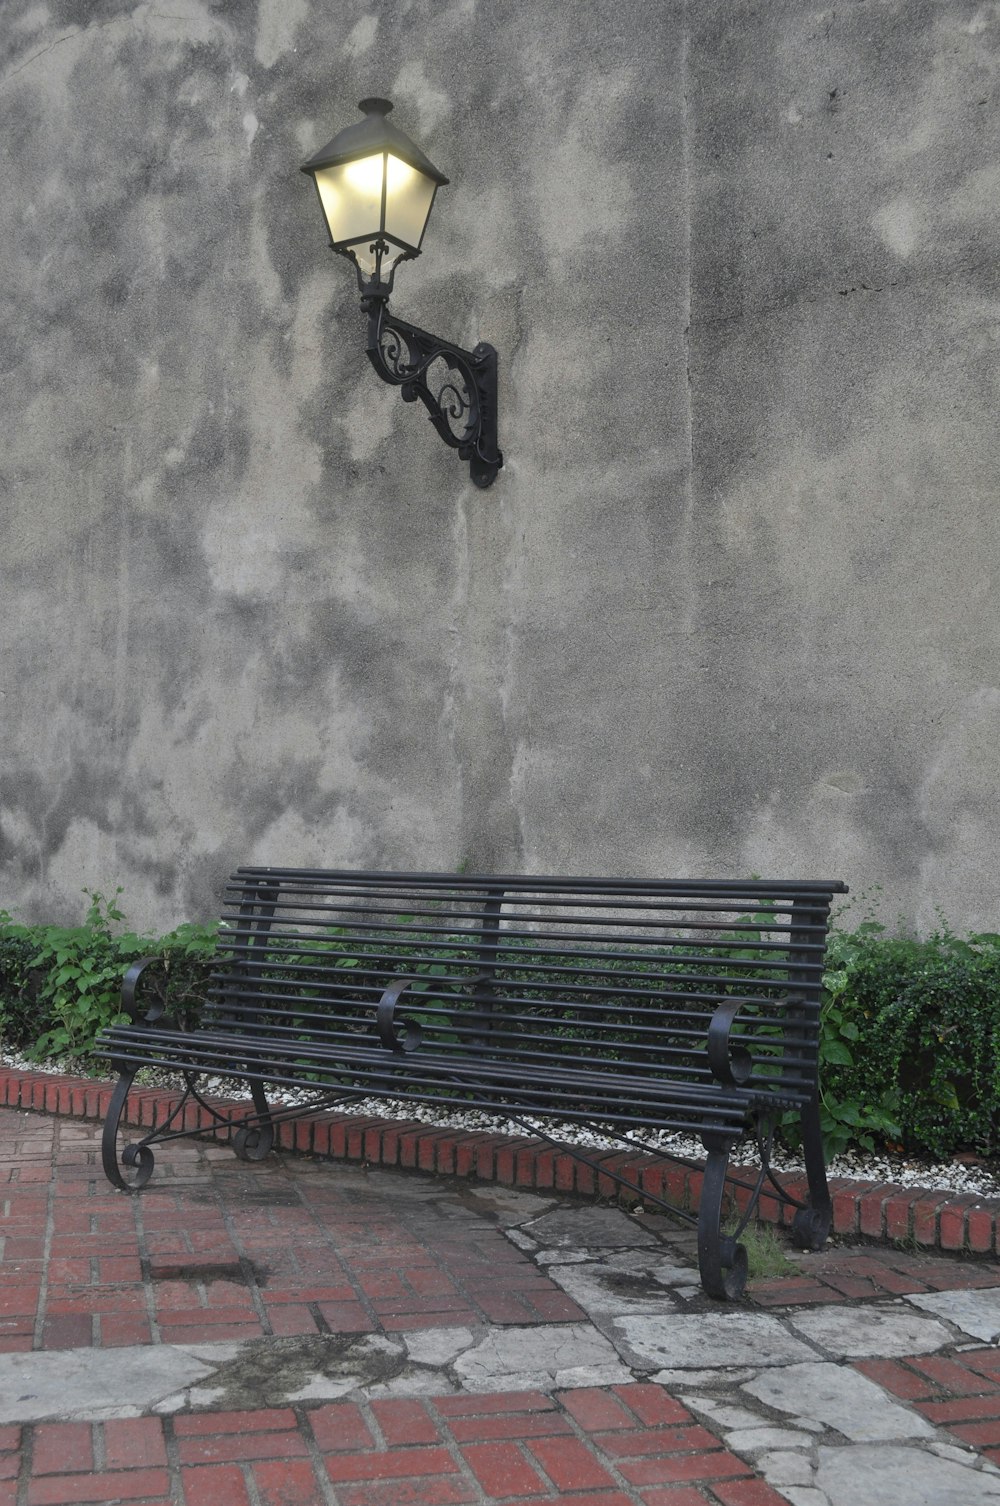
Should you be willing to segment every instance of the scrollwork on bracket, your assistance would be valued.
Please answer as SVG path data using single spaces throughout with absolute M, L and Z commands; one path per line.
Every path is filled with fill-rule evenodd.
M 376 1029 L 382 1045 L 389 1051 L 398 1054 L 408 1053 L 417 1049 L 423 1040 L 423 1028 L 418 1021 L 409 1019 L 396 1013 L 401 997 L 410 986 L 420 980 L 414 976 L 397 979 L 385 990 L 376 1008 Z
M 732 1036 L 732 1028 L 741 1009 L 746 1005 L 753 1005 L 755 1000 L 746 998 L 729 998 L 722 1001 L 714 1012 L 709 1025 L 707 1041 L 707 1054 L 710 1067 L 716 1080 L 727 1085 L 741 1086 L 747 1083 L 753 1071 L 753 1059 L 749 1050 Z
M 369 315 L 367 355 L 382 381 L 399 386 L 405 402 L 421 401 L 441 438 L 469 462 L 472 481 L 482 489 L 491 485 L 504 461 L 497 445 L 497 353 L 493 346 L 481 342 L 470 352 L 394 316 L 387 308 L 387 291 L 381 287 L 376 291 L 369 287 L 362 302 Z

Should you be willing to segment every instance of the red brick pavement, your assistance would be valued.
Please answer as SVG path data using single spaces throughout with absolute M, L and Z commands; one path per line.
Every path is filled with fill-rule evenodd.
M 936 1291 L 993 1287 L 1000 1285 L 1000 1271 L 994 1261 L 943 1256 L 935 1253 L 869 1246 L 847 1246 L 835 1242 L 821 1252 L 801 1258 L 801 1267 L 795 1274 L 751 1282 L 750 1300 L 762 1307 L 785 1307 L 802 1304 L 834 1304 Z
M 244 1167 L 226 1147 L 183 1140 L 160 1149 L 157 1162 L 164 1175 L 136 1198 L 123 1197 L 109 1186 L 100 1167 L 97 1125 L 0 1109 L 0 1125 L 9 1146 L 6 1183 L 0 1182 L 0 1352 L 340 1333 L 399 1332 L 439 1326 L 567 1322 L 585 1317 L 576 1304 L 498 1230 L 479 1217 L 461 1218 L 450 1193 L 447 1208 L 434 1197 L 433 1184 L 420 1181 L 395 1206 L 360 1173 L 334 1179 L 318 1161 L 292 1157 Z M 797 1274 L 752 1284 L 751 1300 L 763 1307 L 873 1299 L 892 1295 L 998 1284 L 995 1262 L 869 1246 L 833 1247 L 804 1260 Z
M 110 1190 L 99 1165 L 97 1125 L 0 1108 L 0 1133 L 8 1150 L 0 1176 L 0 1351 L 341 1332 L 396 1331 L 461 1323 L 549 1323 L 581 1318 L 580 1309 L 493 1226 L 419 1180 L 394 1208 L 360 1171 L 334 1178 L 316 1161 L 288 1158 L 244 1168 L 225 1147 L 183 1141 L 157 1153 L 164 1178 L 133 1199 Z M 116 1502 L 170 1506 L 491 1506 L 559 1502 L 566 1506 L 779 1506 L 782 1498 L 658 1385 L 624 1387 L 377 1401 L 0 1428 L 0 1506 Z M 805 1260 L 795 1276 L 754 1285 L 751 1299 L 762 1306 L 875 1300 L 888 1295 L 998 1284 L 995 1263 L 881 1248 L 837 1246 Z M 1000 1463 L 1000 1355 L 995 1348 L 961 1347 L 947 1355 L 856 1362 L 858 1368 L 961 1441 Z M 502 1163 L 494 1136 L 425 1138 L 397 1129 L 397 1161 L 417 1165 L 446 1153 L 453 1168 Z M 353 1129 L 354 1143 L 386 1143 L 387 1130 Z M 887 1206 L 881 1192 L 867 1197 L 865 1219 Z M 550 1182 L 565 1175 L 547 1151 Z
M 950 1357 L 927 1355 L 894 1360 L 868 1360 L 857 1362 L 857 1368 L 963 1443 L 973 1446 L 994 1463 L 1000 1466 L 1000 1348 L 991 1346 L 966 1349 L 953 1353 Z
M 502 1506 L 757 1506 L 782 1506 L 782 1499 L 657 1385 L 636 1384 L 547 1394 L 535 1391 L 323 1405 L 309 1409 L 282 1408 L 89 1423 L 56 1423 L 0 1428 L 0 1506 L 65 1506 L 117 1502 L 151 1506 L 306 1506 L 335 1500 L 339 1506 Z
M 0 1352 L 168 1342 L 187 1343 L 329 1333 L 397 1332 L 452 1325 L 554 1323 L 583 1319 L 580 1308 L 493 1225 L 434 1200 L 432 1184 L 420 1182 L 394 1205 L 360 1173 L 334 1180 L 316 1161 L 273 1162 L 244 1167 L 227 1148 L 177 1142 L 157 1152 L 164 1179 L 148 1186 L 140 1197 L 124 1197 L 109 1186 L 100 1167 L 98 1126 L 0 1109 L 0 1130 L 8 1147 L 5 1184 L 0 1184 Z

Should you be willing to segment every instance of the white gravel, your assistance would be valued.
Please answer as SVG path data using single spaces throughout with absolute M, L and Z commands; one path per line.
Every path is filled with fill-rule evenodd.
M 1000 1199 L 1000 1162 L 993 1160 L 967 1164 L 959 1161 L 937 1164 L 887 1154 L 879 1155 L 852 1151 L 835 1158 L 827 1167 L 828 1176 L 967 1194 L 988 1199 Z M 344 1102 L 344 1110 L 364 1117 L 419 1121 L 438 1127 L 523 1136 L 525 1130 L 514 1121 L 479 1110 L 444 1110 L 431 1105 L 373 1098 Z M 547 1126 L 554 1139 L 586 1149 L 601 1150 L 624 1149 L 621 1141 L 566 1122 Z M 699 1162 L 705 1156 L 700 1140 L 662 1131 L 645 1136 L 646 1143 L 668 1154 Z M 21 1070 L 74 1074 L 74 1062 L 35 1063 L 10 1050 L 0 1047 L 0 1064 Z M 230 1078 L 207 1079 L 201 1086 L 205 1094 L 236 1098 L 249 1097 L 246 1085 Z M 794 1174 L 803 1170 L 801 1160 L 777 1150 L 771 1160 L 777 1171 Z M 280 1099 L 285 1103 L 307 1102 L 310 1095 L 283 1088 Z M 757 1161 L 755 1148 L 750 1144 L 739 1158 L 745 1165 Z M 175 1086 L 177 1080 L 164 1076 L 162 1082 Z M 151 1081 L 154 1075 L 147 1072 L 145 1081 Z

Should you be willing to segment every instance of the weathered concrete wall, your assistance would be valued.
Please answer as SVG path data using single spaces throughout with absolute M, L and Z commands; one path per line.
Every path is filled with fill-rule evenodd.
M 565 0 L 173 0 L 169 7 L 115 0 L 4 0 L 0 85 L 4 542 L 0 903 L 29 916 L 78 916 L 80 887 L 123 885 L 130 918 L 151 925 L 213 913 L 220 881 L 236 861 L 695 874 L 832 874 L 861 891 L 881 883 L 889 913 L 997 926 L 998 876 L 998 268 L 1000 6 L 953 0 L 867 0 L 824 8 L 798 0 L 567 4 Z M 400 269 L 394 307 L 428 329 L 500 349 L 503 474 L 484 494 L 414 409 L 370 372 L 352 275 L 326 248 L 314 194 L 296 166 L 378 92 L 453 183 L 439 195 L 421 259 Z

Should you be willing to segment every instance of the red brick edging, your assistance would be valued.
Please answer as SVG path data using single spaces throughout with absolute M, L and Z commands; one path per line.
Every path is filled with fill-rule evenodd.
M 285 1150 L 388 1167 L 399 1167 L 496 1182 L 509 1187 L 612 1198 L 620 1187 L 608 1176 L 537 1139 L 439 1128 L 419 1122 L 366 1118 L 325 1111 L 278 1125 L 277 1142 Z M 925 1248 L 1000 1255 L 1000 1201 L 933 1190 L 832 1179 L 834 1233 L 887 1241 L 906 1241 Z M 84 1078 L 0 1067 L 0 1105 L 69 1116 L 103 1119 L 107 1112 L 114 1085 Z M 634 1181 L 638 1189 L 683 1206 L 696 1205 L 702 1173 L 639 1153 L 595 1152 L 594 1161 Z M 151 1128 L 170 1115 L 181 1095 L 164 1089 L 134 1088 L 128 1102 L 128 1124 Z M 197 1103 L 184 1108 L 184 1128 L 212 1130 L 213 1120 Z M 760 1217 L 790 1223 L 794 1208 L 781 1208 L 775 1198 L 761 1197 Z M 794 1196 L 804 1196 L 805 1179 L 786 1178 L 785 1184 Z

